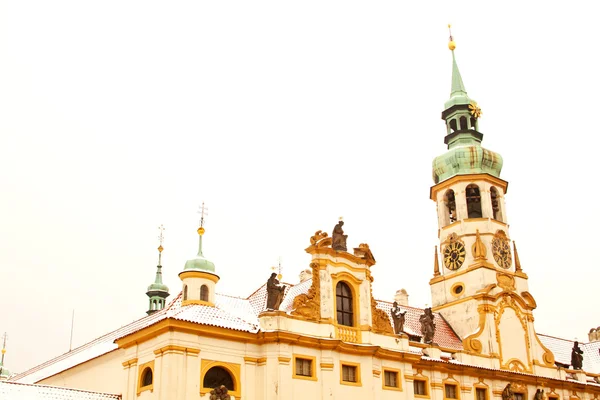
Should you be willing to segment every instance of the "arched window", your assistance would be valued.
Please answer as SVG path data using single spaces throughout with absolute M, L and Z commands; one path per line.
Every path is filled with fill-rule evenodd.
M 470 118 L 471 128 L 473 130 L 477 130 L 477 120 L 473 117 Z
M 467 204 L 468 218 L 482 218 L 481 200 L 480 191 L 477 185 L 472 184 L 467 186 L 466 191 L 466 198 Z
M 146 368 L 145 368 L 142 374 L 141 386 L 143 387 L 147 386 L 152 385 L 153 381 L 153 376 L 152 369 L 148 367 Z
M 452 119 L 449 121 L 449 125 L 452 132 L 456 131 L 457 129 L 457 121 L 454 119 Z
M 354 326 L 353 311 L 353 301 L 352 294 L 351 290 L 347 284 L 343 282 L 338 282 L 336 289 L 336 298 L 337 320 L 338 324 L 346 326 Z
M 209 301 L 209 290 L 207 286 L 208 285 L 202 285 L 200 289 L 200 300 L 205 301 Z
M 204 376 L 203 383 L 203 388 L 219 388 L 222 384 L 229 390 L 233 391 L 235 390 L 232 376 L 226 369 L 218 366 L 216 366 L 209 369 Z
M 465 116 L 461 116 L 463 117 L 460 117 L 460 128 L 461 130 L 465 130 L 468 129 L 467 122 L 467 118 Z
M 499 221 L 504 222 L 503 217 L 500 206 L 500 197 L 498 191 L 495 187 L 491 187 L 490 192 L 492 207 L 493 214 L 493 218 Z
M 444 194 L 445 214 L 445 218 L 444 225 L 455 222 L 457 220 L 456 211 L 456 204 L 454 190 L 450 189 Z
M 188 290 L 187 285 L 184 285 L 183 292 L 183 300 L 187 300 Z

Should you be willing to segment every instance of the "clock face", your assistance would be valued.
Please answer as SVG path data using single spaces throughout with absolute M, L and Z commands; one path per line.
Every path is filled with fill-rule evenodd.
M 496 236 L 492 241 L 492 250 L 494 258 L 497 264 L 501 267 L 506 269 L 510 268 L 512 263 L 512 259 L 509 241 L 507 238 Z
M 465 259 L 466 252 L 464 244 L 460 242 L 456 241 L 450 243 L 445 247 L 444 252 L 444 264 L 447 268 L 451 270 L 455 270 L 459 269 L 462 265 Z

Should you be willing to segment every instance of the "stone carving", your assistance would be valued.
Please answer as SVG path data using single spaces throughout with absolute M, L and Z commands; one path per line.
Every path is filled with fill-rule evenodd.
M 424 313 L 420 316 L 419 320 L 421 324 L 421 331 L 423 335 L 423 339 L 424 343 L 428 343 L 428 344 L 432 343 L 435 331 L 434 315 L 433 314 L 431 308 L 425 308 Z
M 512 389 L 512 384 L 510 383 L 508 383 L 502 392 L 502 400 L 514 400 L 514 393 Z
M 513 277 L 507 274 L 497 272 L 496 276 L 498 284 L 503 290 L 508 291 L 514 291 L 515 289 L 515 281 Z
M 328 234 L 320 230 L 314 233 L 316 234 L 310 238 L 310 241 L 311 245 L 315 245 L 320 241 L 328 237 Z
M 358 248 L 354 248 L 354 255 L 365 260 L 369 266 L 373 265 L 377 262 L 376 261 L 370 249 L 368 244 L 364 243 L 360 243 Z
M 228 394 L 228 390 L 225 385 L 221 385 L 221 386 L 210 391 L 210 395 L 209 399 L 212 400 L 230 400 L 231 398 L 232 397 Z
M 596 327 L 598 328 L 591 328 L 588 334 L 589 343 L 590 342 L 595 342 L 600 340 L 600 327 Z
M 312 283 L 310 288 L 307 293 L 296 296 L 293 302 L 293 310 L 291 314 L 303 317 L 310 320 L 320 320 L 320 288 L 319 263 L 311 263 L 310 266 L 312 270 Z
M 537 389 L 535 394 L 534 396 L 534 400 L 543 400 L 545 396 L 544 394 L 544 390 L 540 389 Z
M 472 247 L 472 251 L 474 259 L 477 260 L 486 260 L 487 258 L 487 252 L 486 247 L 482 240 L 481 239 L 480 235 L 479 230 L 476 230 L 476 239 Z
M 394 332 L 393 328 L 392 328 L 388 314 L 383 310 L 377 308 L 377 303 L 373 296 L 372 291 L 372 283 L 374 279 L 371 274 L 370 269 L 366 269 L 366 276 L 369 281 L 370 292 L 371 302 L 372 324 L 373 330 L 377 332 L 384 333 L 393 334 Z
M 580 370 L 582 369 L 583 359 L 583 352 L 579 347 L 578 341 L 575 341 L 572 349 L 571 356 L 571 364 L 572 368 L 576 370 Z
M 439 276 L 440 274 L 438 254 L 437 245 L 435 246 L 434 255 L 434 276 Z
M 344 232 L 342 228 L 344 222 L 340 220 L 335 226 L 333 230 L 332 237 L 332 249 L 339 251 L 347 251 L 346 240 L 348 235 L 344 235 Z
M 395 334 L 399 334 L 403 332 L 404 330 L 405 316 L 407 311 L 403 312 L 396 301 L 394 301 L 393 306 L 391 310 L 392 317 L 394 324 L 394 332 Z
M 283 299 L 283 297 L 286 287 L 285 285 L 280 285 L 276 273 L 272 273 L 270 277 L 267 282 L 267 304 L 266 306 L 267 310 L 278 310 Z

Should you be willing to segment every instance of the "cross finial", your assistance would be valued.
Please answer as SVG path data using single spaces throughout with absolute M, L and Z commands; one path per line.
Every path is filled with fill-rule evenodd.
M 448 24 L 449 34 L 449 41 L 448 46 L 451 51 L 455 51 L 454 50 L 456 47 L 456 45 L 453 39 L 453 37 L 451 31 L 451 24 Z
M 3 366 L 4 364 L 4 356 L 6 352 L 6 343 L 8 336 L 6 332 L 3 335 L 3 344 L 1 352 L 1 357 L 0 366 Z
M 164 237 L 163 233 L 165 229 L 162 223 L 158 228 L 159 230 L 159 235 L 158 237 L 159 241 L 159 245 L 158 249 L 159 253 L 158 265 L 160 266 L 161 265 L 161 261 L 162 251 L 164 250 L 163 245 Z
M 202 204 L 199 208 L 199 209 L 198 213 L 201 215 L 200 222 L 200 228 L 203 228 L 204 220 L 205 216 L 208 216 L 208 212 L 207 214 L 208 209 L 205 206 L 204 202 L 202 202 Z
M 281 280 L 282 276 L 282 258 L 280 255 L 278 258 L 278 265 L 276 268 L 275 266 L 271 267 L 271 270 L 276 271 L 277 271 L 277 279 Z

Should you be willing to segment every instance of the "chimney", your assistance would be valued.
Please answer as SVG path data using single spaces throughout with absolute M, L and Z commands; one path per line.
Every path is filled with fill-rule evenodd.
M 399 305 L 405 306 L 409 306 L 408 300 L 408 296 L 409 297 L 407 292 L 405 289 L 401 289 L 396 292 L 394 299 Z
M 312 278 L 312 272 L 310 269 L 306 269 L 300 273 L 300 283 L 304 282 L 309 279 Z

